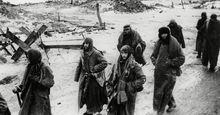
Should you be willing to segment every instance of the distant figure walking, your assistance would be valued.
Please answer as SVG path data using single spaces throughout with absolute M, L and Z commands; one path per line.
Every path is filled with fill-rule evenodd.
M 198 53 L 197 58 L 201 58 L 202 51 L 204 46 L 204 42 L 203 42 L 205 38 L 205 35 L 203 31 L 202 33 L 202 28 L 205 23 L 207 19 L 207 17 L 206 12 L 202 12 L 201 17 L 202 18 L 198 20 L 196 27 L 198 31 L 197 33 L 196 44 L 196 50 Z
M 143 55 L 143 53 L 145 49 L 146 45 L 145 41 L 143 41 L 140 35 L 137 31 L 133 30 L 130 25 L 125 25 L 123 28 L 123 32 L 121 34 L 118 39 L 118 44 L 117 46 L 119 53 L 121 48 L 123 45 L 129 45 L 131 47 L 132 53 L 136 62 L 138 62 L 140 64 L 145 65 L 146 63 L 146 61 Z
M 173 96 L 173 91 L 176 81 L 176 76 L 180 76 L 181 72 L 181 70 L 180 66 L 184 64 L 185 60 L 185 56 L 184 55 L 181 47 L 178 42 L 170 33 L 170 31 L 168 27 L 161 27 L 159 30 L 159 40 L 156 42 L 155 47 L 152 54 L 150 58 L 152 62 L 155 67 L 154 74 L 154 89 L 153 104 L 153 108 L 156 112 L 157 110 L 157 115 L 163 115 L 166 105 L 170 106 L 169 107 L 166 112 L 170 112 L 173 111 L 176 107 L 176 103 Z
M 108 101 L 107 98 L 107 94 L 105 82 L 105 71 L 104 71 L 107 66 L 107 62 L 102 53 L 94 47 L 93 46 L 93 40 L 90 38 L 86 38 L 83 43 L 82 45 L 82 49 L 80 59 L 75 73 L 75 77 L 74 81 L 79 82 L 78 104 L 79 108 L 82 108 L 84 104 L 86 105 L 87 109 L 87 111 L 82 115 L 92 115 L 96 113 L 97 112 L 101 112 L 105 103 L 106 105 Z
M 179 43 L 182 47 L 183 48 L 185 48 L 185 43 L 182 31 L 182 27 L 180 25 L 179 26 L 175 20 L 171 20 L 169 24 L 168 25 L 169 29 L 170 27 L 171 35 L 176 38 Z
M 210 20 L 208 20 L 204 26 L 201 31 L 205 33 L 205 39 L 204 44 L 205 44 L 202 57 L 202 63 L 204 66 L 208 66 L 208 62 L 210 62 L 210 69 L 209 67 L 210 72 L 215 72 L 215 68 L 217 64 L 218 60 L 219 51 L 220 43 L 220 22 L 218 19 L 217 21 L 217 16 L 216 14 L 212 14 Z

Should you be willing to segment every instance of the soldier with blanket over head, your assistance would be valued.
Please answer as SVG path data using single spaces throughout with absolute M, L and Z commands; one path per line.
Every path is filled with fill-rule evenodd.
M 52 115 L 51 111 L 50 98 L 49 99 L 50 92 L 50 88 L 54 85 L 54 81 L 53 79 L 54 77 L 52 71 L 49 66 L 45 65 L 41 60 L 42 58 L 41 54 L 38 50 L 30 49 L 27 53 L 26 55 L 28 60 L 29 60 L 29 64 L 27 65 L 26 70 L 24 74 L 23 80 L 22 80 L 21 84 L 14 89 L 13 90 L 14 93 L 19 92 L 21 92 L 21 97 L 22 103 L 21 108 L 18 115 Z
M 106 115 L 134 115 L 136 98 L 138 92 L 139 92 L 143 90 L 143 85 L 146 81 L 146 77 L 143 72 L 141 67 L 137 63 L 134 58 L 131 52 L 131 47 L 127 45 L 125 45 L 121 47 L 120 52 L 120 56 L 119 56 L 117 61 L 113 66 L 112 70 L 110 74 L 110 77 L 108 81 L 108 87 L 110 87 L 110 89 L 108 92 L 109 96 L 111 100 L 108 106 L 108 114 Z

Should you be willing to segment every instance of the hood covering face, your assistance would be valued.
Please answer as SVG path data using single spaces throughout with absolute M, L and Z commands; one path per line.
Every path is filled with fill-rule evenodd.
M 217 20 L 217 15 L 216 14 L 212 14 L 210 18 L 212 19 L 210 20 Z
M 215 14 L 213 14 L 209 17 L 211 18 L 208 25 L 208 31 L 207 29 L 208 33 L 211 33 L 209 34 L 216 32 L 214 31 L 218 29 L 218 23 L 219 23 L 217 19 L 217 15 Z
M 175 20 L 173 19 L 171 20 L 170 21 L 170 22 L 168 26 L 172 28 L 173 27 L 177 27 L 177 24 Z
M 170 30 L 168 27 L 161 27 L 158 32 L 159 32 L 158 36 L 160 41 L 162 41 L 162 43 L 168 44 L 169 43 L 170 35 L 171 35 Z M 161 35 L 165 33 L 169 35 L 165 38 L 167 39 L 163 39 Z
M 128 53 L 127 59 L 126 60 L 129 58 L 132 52 L 132 50 L 130 46 L 129 45 L 125 45 L 121 47 L 120 52 Z M 121 57 L 121 59 L 122 59 L 122 58 Z
M 93 48 L 93 40 L 90 38 L 86 38 L 83 43 L 81 49 L 83 49 L 85 51 L 91 51 Z M 84 44 L 89 44 L 89 47 L 87 48 L 84 47 Z
M 206 12 L 202 12 L 201 16 L 203 20 L 204 18 L 206 20 L 207 19 L 207 15 Z
M 121 47 L 120 52 L 129 53 L 127 54 L 131 53 L 131 47 L 129 45 L 125 45 Z
M 34 65 L 40 63 L 42 59 L 42 55 L 41 54 L 38 50 L 32 49 L 30 49 L 27 53 L 27 57 L 31 65 Z

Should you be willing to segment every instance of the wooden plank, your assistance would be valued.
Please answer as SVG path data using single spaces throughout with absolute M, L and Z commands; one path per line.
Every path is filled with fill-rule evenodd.
M 42 25 L 40 29 L 39 29 L 37 33 L 38 33 L 38 37 L 40 37 L 43 32 L 47 29 L 47 26 L 46 25 Z
M 70 49 L 80 49 L 81 45 L 80 44 L 78 45 L 46 45 L 44 46 L 46 50 L 47 49 L 57 48 Z
M 24 42 L 25 43 L 29 46 L 33 44 L 37 39 L 38 38 L 39 38 L 42 33 L 47 29 L 47 26 L 46 25 L 42 25 L 40 29 L 39 28 L 38 32 L 33 31 Z M 17 52 L 12 56 L 12 58 L 15 62 L 16 61 L 20 58 L 23 53 L 23 52 L 22 48 L 18 48 Z
M 27 52 L 30 48 L 29 46 L 17 37 L 12 33 L 10 32 L 8 28 L 7 29 L 6 37 L 13 41 L 15 43 L 25 51 Z
M 8 46 L 3 46 L 0 48 L 0 52 L 1 50 L 5 50 L 5 51 L 8 55 L 12 55 L 7 49 L 6 47 Z
M 19 28 L 19 30 L 28 36 L 30 35 L 30 33 L 26 28 L 22 26 L 22 27 Z
M 24 42 L 26 44 L 29 46 L 36 41 L 37 37 L 36 38 L 37 33 L 33 31 Z M 19 47 L 14 55 L 13 55 L 11 59 L 14 59 L 12 60 L 16 61 L 20 58 L 23 53 L 23 51 L 28 52 L 24 50 L 20 47 Z

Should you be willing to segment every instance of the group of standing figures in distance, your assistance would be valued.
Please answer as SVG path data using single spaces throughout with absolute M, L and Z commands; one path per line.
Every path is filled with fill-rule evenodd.
M 196 27 L 198 31 L 196 43 L 196 51 L 198 51 L 197 59 L 198 58 L 202 58 L 202 62 L 203 66 L 208 66 L 208 63 L 210 63 L 209 71 L 211 72 L 215 72 L 218 60 L 219 51 L 220 43 L 220 22 L 218 19 L 217 21 L 217 16 L 216 14 L 212 14 L 210 17 L 210 19 L 207 19 L 206 11 L 201 14 L 201 19 L 199 19 Z
M 76 69 L 74 81 L 79 82 L 78 107 L 81 108 L 85 105 L 87 110 L 83 115 L 90 115 L 99 114 L 103 109 L 103 104 L 108 104 L 107 111 L 107 115 L 134 115 L 136 99 L 137 93 L 143 90 L 143 85 L 146 81 L 146 76 L 145 76 L 141 66 L 145 65 L 146 63 L 143 53 L 146 47 L 146 43 L 142 39 L 139 33 L 132 29 L 130 25 L 125 25 L 121 34 L 118 39 L 118 43 L 117 48 L 120 53 L 119 57 L 117 57 L 117 61 L 113 64 L 108 80 L 106 80 L 105 73 L 105 68 L 109 65 L 103 54 L 104 53 L 93 46 L 93 40 L 90 38 L 86 38 L 83 43 L 81 49 L 79 62 Z M 185 61 L 185 57 L 182 48 L 186 48 L 181 26 L 177 24 L 175 20 L 171 20 L 169 24 L 166 26 L 159 28 L 158 33 L 158 39 L 155 44 L 152 54 L 150 57 L 152 63 L 155 67 L 154 72 L 154 85 L 153 108 L 157 113 L 157 115 L 163 115 L 166 108 L 166 112 L 172 112 L 177 106 L 173 93 L 173 91 L 176 81 L 176 77 L 182 75 L 181 67 Z M 20 112 L 19 110 L 19 115 L 51 115 L 50 97 L 49 99 L 50 89 L 54 84 L 54 78 L 52 70 L 41 61 L 42 57 L 40 52 L 31 48 L 26 54 L 29 63 L 26 68 L 23 79 L 20 85 L 15 87 L 13 90 L 14 93 L 21 93 L 20 97 L 22 102 Z M 202 13 L 202 18 L 199 20 L 197 25 L 198 33 L 196 44 L 196 49 L 198 52 L 197 58 L 202 58 L 202 65 L 207 66 L 210 61 L 210 71 L 214 72 L 217 64 L 219 48 L 220 28 L 220 23 L 217 19 L 217 15 L 213 13 L 208 21 L 207 18 L 206 13 Z M 0 95 L 0 115 L 9 115 L 11 114 L 4 98 Z

